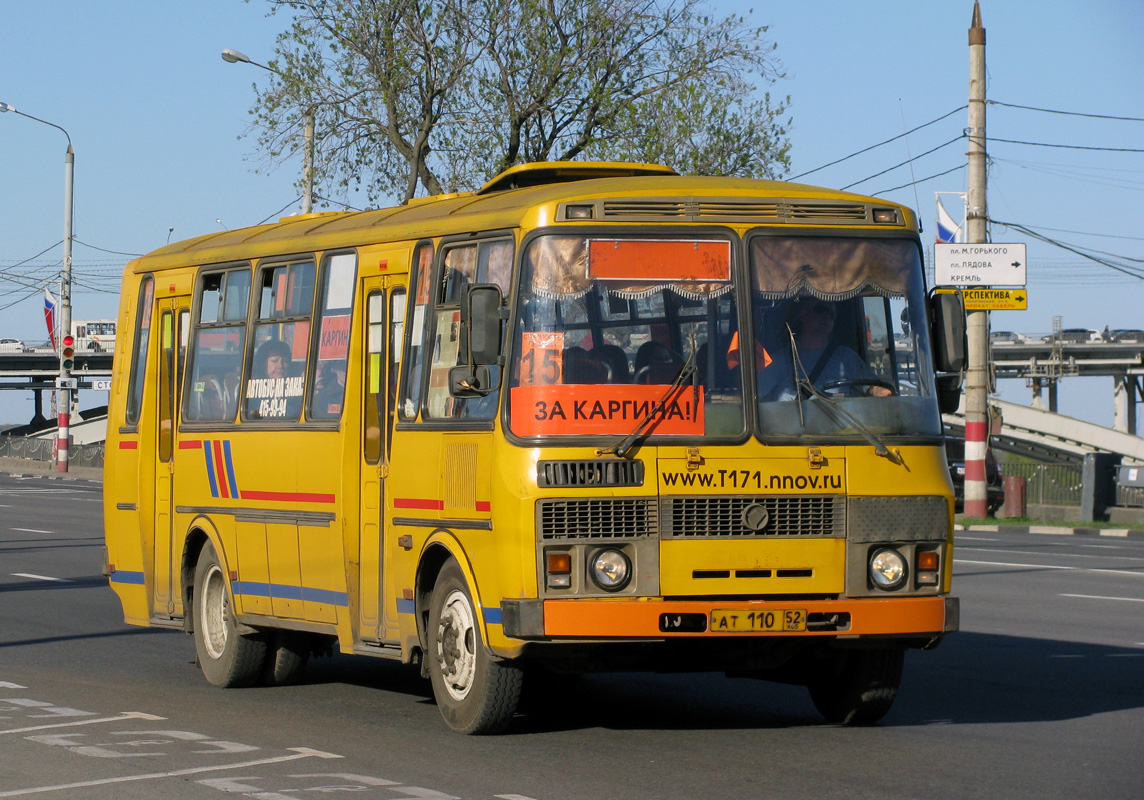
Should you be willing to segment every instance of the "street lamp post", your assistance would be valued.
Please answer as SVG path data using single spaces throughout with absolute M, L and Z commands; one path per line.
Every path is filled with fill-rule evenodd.
M 0 102 L 0 112 L 11 112 L 57 129 L 64 134 L 68 142 L 65 158 L 65 197 L 63 255 L 61 288 L 60 345 L 60 367 L 57 383 L 57 402 L 59 417 L 57 440 L 57 472 L 68 473 L 69 427 L 72 396 L 70 386 L 71 360 L 72 356 L 63 345 L 65 336 L 70 338 L 72 314 L 71 292 L 72 276 L 74 151 L 70 135 L 63 127 L 18 110 L 9 104 Z
M 310 214 L 313 209 L 313 167 L 314 145 L 314 120 L 315 114 L 313 105 L 308 104 L 304 111 L 304 152 L 302 214 Z M 223 60 L 229 63 L 247 63 L 273 73 L 284 79 L 284 75 L 274 68 L 254 61 L 244 54 L 231 48 L 227 48 L 222 51 L 221 56 Z

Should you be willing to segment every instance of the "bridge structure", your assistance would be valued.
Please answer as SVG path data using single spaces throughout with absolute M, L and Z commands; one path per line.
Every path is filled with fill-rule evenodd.
M 0 352 L 0 391 L 32 391 L 34 401 L 33 423 L 44 418 L 42 392 L 55 391 L 60 369 L 60 357 L 52 348 L 38 348 L 26 352 Z M 75 354 L 75 365 L 71 372 L 72 377 L 76 379 L 78 390 L 97 390 L 96 382 L 109 380 L 112 372 L 112 354 L 108 352 L 83 351 L 77 350 Z
M 1032 342 L 993 342 L 991 349 L 991 365 L 995 378 L 1024 378 L 1032 391 L 1032 407 L 1057 412 L 1057 391 L 1060 381 L 1069 377 L 1103 376 L 1112 378 L 1114 414 L 1113 430 L 1131 434 L 1137 434 L 1137 406 L 1144 398 L 1144 342 L 1066 341 L 1059 333 L 1043 340 Z M 1046 389 L 1048 396 L 1047 405 L 1044 400 Z

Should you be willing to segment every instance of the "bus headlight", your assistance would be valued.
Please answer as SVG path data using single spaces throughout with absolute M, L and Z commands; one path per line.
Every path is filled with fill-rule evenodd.
M 619 591 L 626 587 L 630 581 L 632 572 L 630 559 L 621 550 L 610 548 L 598 550 L 591 558 L 589 566 L 589 573 L 597 586 L 606 591 L 614 592 Z
M 898 551 L 891 548 L 884 548 L 874 552 L 869 563 L 869 574 L 872 581 L 877 587 L 886 590 L 891 590 L 897 588 L 903 584 L 907 575 L 906 561 Z

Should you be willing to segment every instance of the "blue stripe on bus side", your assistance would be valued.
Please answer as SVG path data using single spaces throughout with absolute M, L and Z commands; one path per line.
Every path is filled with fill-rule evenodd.
M 110 582 L 115 583 L 138 585 L 145 585 L 144 573 L 140 571 L 123 571 L 117 570 L 109 576 Z
M 223 440 L 223 448 L 227 478 L 229 485 L 231 498 L 237 499 L 240 497 L 234 472 L 231 453 L 231 440 Z
M 233 592 L 238 595 L 306 601 L 348 607 L 348 595 L 344 592 L 307 587 L 260 582 L 242 581 L 235 581 L 232 585 Z
M 502 613 L 500 607 L 483 607 L 482 611 L 486 624 L 502 625 Z M 396 601 L 397 612 L 400 614 L 415 614 L 415 604 L 413 600 L 398 598 Z
M 218 485 L 215 474 L 213 459 L 213 453 L 212 442 L 209 440 L 203 440 L 203 452 L 205 457 L 207 474 L 209 482 L 212 497 L 217 498 L 219 497 Z

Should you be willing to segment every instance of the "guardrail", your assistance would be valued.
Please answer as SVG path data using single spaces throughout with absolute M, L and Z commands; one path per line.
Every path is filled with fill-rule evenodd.
M 1005 462 L 1002 466 L 1002 471 L 1005 476 L 1018 476 L 1026 478 L 1026 499 L 1029 504 L 1044 505 L 1081 505 L 1083 494 L 1083 478 L 1082 465 L 1070 463 L 1023 463 Z
M 18 458 L 35 461 L 50 463 L 55 460 L 55 439 L 0 436 L 0 457 Z M 70 465 L 83 467 L 102 468 L 104 463 L 105 442 L 82 445 L 73 445 L 68 448 L 68 460 Z

